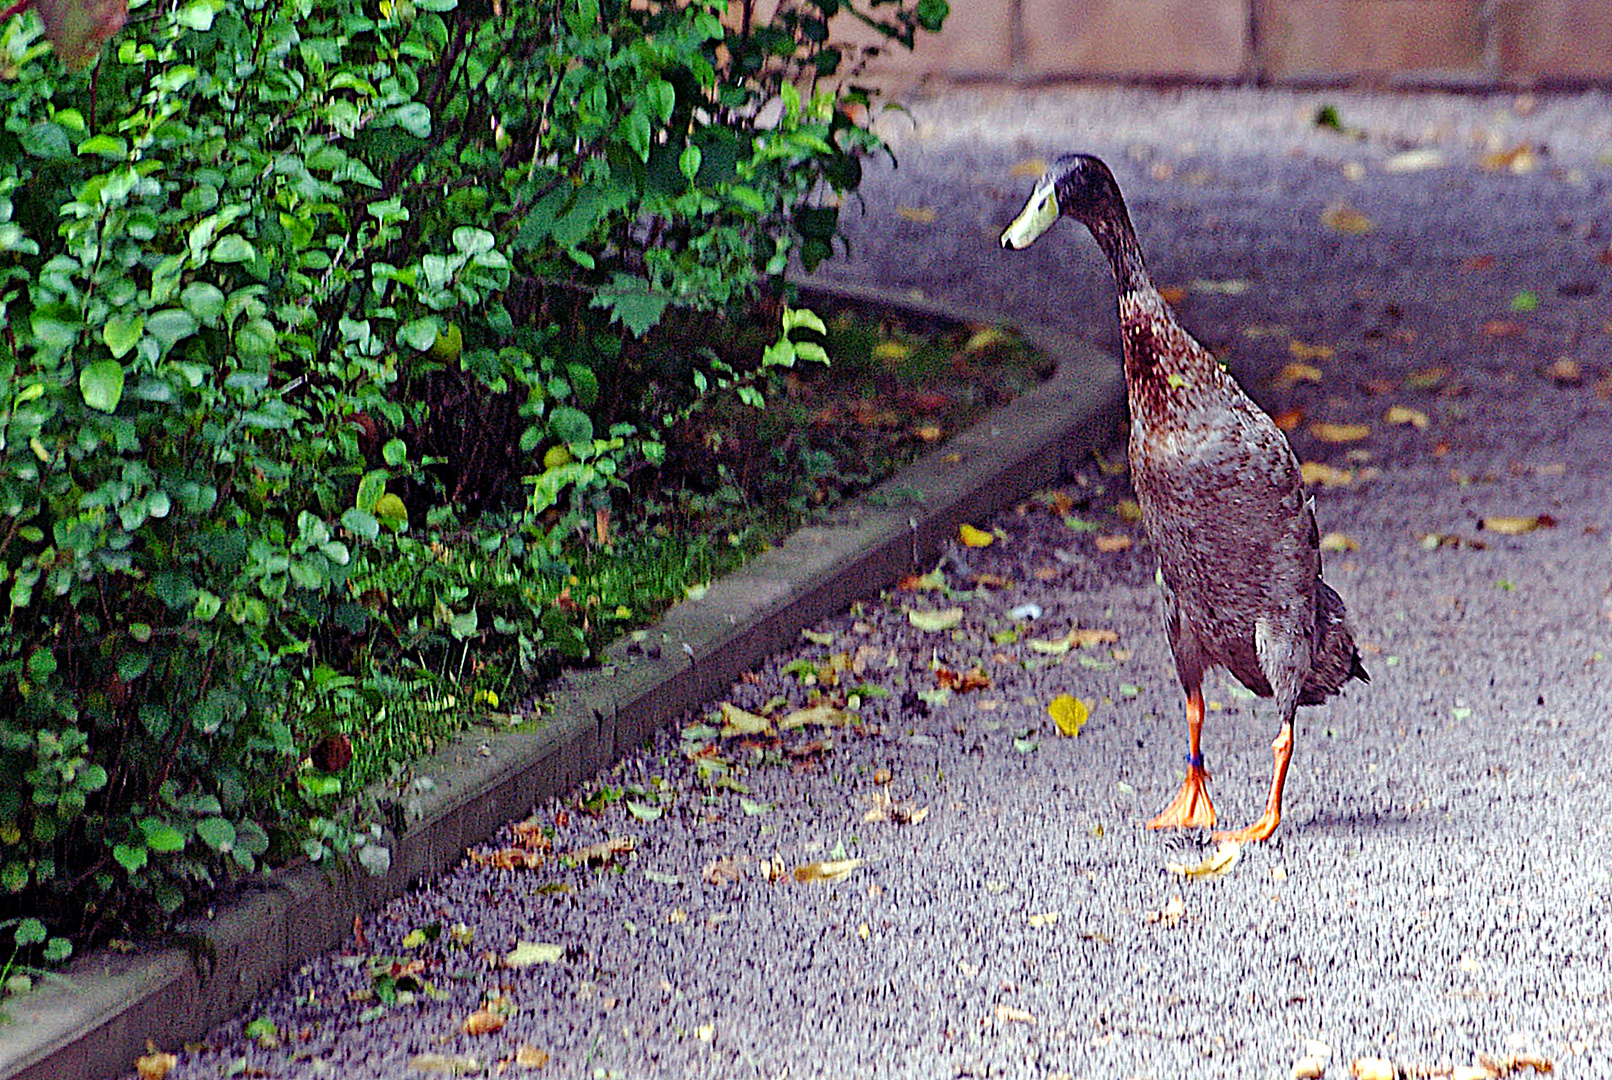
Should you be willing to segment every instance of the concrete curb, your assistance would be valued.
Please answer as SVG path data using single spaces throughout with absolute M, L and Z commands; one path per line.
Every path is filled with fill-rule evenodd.
M 1055 376 L 817 525 L 807 527 L 711 587 L 701 601 L 679 604 L 650 630 L 665 642 L 658 657 L 628 656 L 623 642 L 607 648 L 603 667 L 567 676 L 550 696 L 549 723 L 530 733 L 468 734 L 419 766 L 416 781 L 387 875 L 375 878 L 349 867 L 301 868 L 277 878 L 186 929 L 189 945 L 127 957 L 103 950 L 72 964 L 64 984 L 53 980 L 6 1007 L 12 1021 L 0 1028 L 0 1078 L 90 1080 L 127 1074 L 149 1040 L 164 1048 L 198 1036 L 238 1012 L 309 958 L 335 946 L 351 932 L 354 918 L 454 865 L 466 849 L 606 766 L 682 712 L 719 696 L 745 671 L 796 638 L 801 629 L 931 563 L 963 520 L 982 518 L 1058 480 L 1068 464 L 1110 435 L 1124 408 L 1119 362 L 1076 339 L 1026 327 L 1027 336 L 1059 362 Z M 871 307 L 965 322 L 999 322 L 995 316 L 924 303 L 871 288 L 837 285 L 830 290 L 806 286 L 807 300 L 847 299 Z

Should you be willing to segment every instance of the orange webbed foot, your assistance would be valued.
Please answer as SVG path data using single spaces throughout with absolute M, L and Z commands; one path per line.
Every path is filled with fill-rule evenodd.
M 1268 811 L 1248 827 L 1236 830 L 1214 832 L 1211 838 L 1217 841 L 1231 841 L 1241 843 L 1265 841 L 1275 832 L 1281 817 Z
M 1208 793 L 1206 783 L 1210 776 L 1200 765 L 1189 764 L 1187 775 L 1180 790 L 1174 799 L 1164 811 L 1148 823 L 1148 827 L 1153 829 L 1176 828 L 1212 828 L 1216 820 L 1216 813 Z

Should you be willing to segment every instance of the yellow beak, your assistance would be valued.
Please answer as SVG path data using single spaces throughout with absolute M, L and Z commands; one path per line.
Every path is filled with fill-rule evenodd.
M 1033 193 L 1023 210 L 1001 236 L 1002 247 L 1018 250 L 1026 248 L 1053 224 L 1060 214 L 1055 191 L 1049 184 Z

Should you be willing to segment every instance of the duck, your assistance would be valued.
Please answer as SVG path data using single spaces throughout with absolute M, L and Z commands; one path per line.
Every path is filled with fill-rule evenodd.
M 1313 498 L 1305 490 L 1298 461 L 1286 436 L 1213 356 L 1186 331 L 1149 276 L 1124 198 L 1110 168 L 1097 156 L 1075 153 L 1054 160 L 1000 240 L 1004 249 L 1025 249 L 1064 216 L 1084 225 L 1106 257 L 1115 278 L 1130 423 L 1127 450 L 1134 491 L 1145 530 L 1157 558 L 1165 628 L 1185 702 L 1188 740 L 1187 773 L 1175 798 L 1147 824 L 1152 828 L 1214 828 L 1217 822 L 1200 743 L 1205 714 L 1202 680 L 1210 668 L 1224 669 L 1256 695 L 1274 700 L 1281 726 L 1272 744 L 1273 770 L 1264 812 L 1246 828 L 1211 833 L 1219 841 L 1252 842 L 1268 840 L 1280 823 L 1283 792 L 1293 752 L 1296 709 L 1325 703 L 1351 679 L 1369 682 L 1343 600 L 1323 579 Z

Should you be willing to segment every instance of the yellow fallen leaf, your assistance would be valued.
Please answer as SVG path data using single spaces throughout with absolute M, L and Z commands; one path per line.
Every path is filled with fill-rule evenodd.
M 804 629 L 801 632 L 802 637 L 811 643 L 826 647 L 834 643 L 835 637 L 832 632 L 821 632 Z
M 1297 361 L 1293 361 L 1285 365 L 1272 382 L 1274 388 L 1283 389 L 1302 383 L 1321 383 L 1323 376 L 1321 370 L 1313 365 Z M 1290 344 L 1295 346 L 1300 343 L 1294 342 Z
M 1104 534 L 1094 537 L 1094 544 L 1099 552 L 1112 553 L 1127 550 L 1133 546 L 1134 538 L 1127 534 Z
M 595 863 L 606 864 L 612 863 L 618 855 L 636 851 L 636 840 L 631 837 L 619 837 L 608 839 L 563 853 L 558 857 L 578 866 Z
M 985 326 L 973 331 L 963 347 L 964 352 L 979 352 L 997 344 L 1009 340 L 1009 336 L 1005 330 L 997 326 Z
M 1179 894 L 1173 896 L 1163 909 L 1147 913 L 1145 917 L 1147 922 L 1156 923 L 1162 923 L 1172 926 L 1177 925 L 1185 916 L 1186 910 L 1183 898 Z
M 1325 1062 L 1311 1054 L 1296 1059 L 1291 1069 L 1291 1076 L 1296 1080 L 1320 1080 L 1325 1074 Z
M 1032 651 L 1043 654 L 1061 655 L 1070 651 L 1073 647 L 1073 643 L 1068 637 L 1057 639 L 1030 639 L 1028 643 Z
M 970 524 L 964 523 L 959 526 L 959 537 L 962 543 L 971 548 L 980 548 L 988 546 L 995 542 L 996 537 L 991 533 L 980 529 Z
M 912 207 L 902 206 L 897 209 L 898 216 L 907 221 L 920 224 L 929 224 L 934 222 L 937 216 L 936 211 L 927 207 Z
M 891 340 L 885 340 L 874 344 L 871 351 L 872 356 L 877 359 L 890 360 L 896 360 L 905 359 L 913 353 L 913 346 L 906 342 Z
M 1395 1080 L 1395 1071 L 1392 1063 L 1385 1059 L 1379 1058 L 1358 1058 L 1351 1064 L 1350 1075 L 1358 1080 Z
M 1068 694 L 1060 694 L 1048 704 L 1048 713 L 1054 721 L 1060 734 L 1069 737 L 1077 737 L 1089 717 L 1089 706 L 1081 700 Z
M 550 1055 L 546 1051 L 524 1044 L 517 1049 L 515 1056 L 515 1064 L 523 1068 L 538 1069 L 545 1067 L 549 1063 Z
M 1356 551 L 1360 548 L 1359 542 L 1341 532 L 1332 531 L 1327 533 L 1320 538 L 1319 547 L 1321 551 L 1334 553 Z
M 741 735 L 772 734 L 772 723 L 766 718 L 739 708 L 729 703 L 723 702 L 720 707 L 723 723 L 719 733 L 723 737 L 731 737 Z
M 462 1023 L 460 1029 L 463 1033 L 471 1035 L 481 1035 L 493 1033 L 503 1028 L 506 1021 L 505 1015 L 483 1008 L 475 1011 L 468 1015 Z
M 541 963 L 557 963 L 563 958 L 564 952 L 563 946 L 556 944 L 519 941 L 515 947 L 501 959 L 502 965 L 507 968 L 522 968 Z
M 1095 645 L 1116 643 L 1119 639 L 1118 634 L 1114 631 L 1106 629 L 1088 628 L 1075 628 L 1070 631 L 1068 639 L 1076 648 L 1083 648 Z
M 864 864 L 865 860 L 861 858 L 824 861 L 804 865 L 794 868 L 793 875 L 796 880 L 802 882 L 824 882 L 840 880 Z
M 171 1053 L 156 1052 L 153 1047 L 151 1052 L 136 1059 L 135 1067 L 140 1080 L 162 1080 L 177 1063 L 177 1056 Z
M 1481 159 L 1480 166 L 1487 171 L 1508 171 L 1516 175 L 1522 175 L 1533 171 L 1537 166 L 1538 159 L 1532 148 L 1523 143 L 1509 149 L 1491 153 Z
M 1363 235 L 1375 230 L 1375 223 L 1368 217 L 1359 211 L 1343 203 L 1334 203 L 1323 212 L 1320 219 L 1323 224 L 1332 230 L 1349 235 Z
M 1115 506 L 1115 512 L 1123 520 L 1134 523 L 1141 520 L 1142 512 L 1138 503 L 1133 499 L 1121 499 Z
M 1060 911 L 1049 911 L 1044 913 L 1032 914 L 1028 917 L 1028 923 L 1031 928 L 1038 929 L 1054 925 L 1060 917 Z
M 1301 477 L 1306 485 L 1328 488 L 1352 485 L 1355 479 L 1354 470 L 1342 469 L 1324 463 L 1307 461 L 1301 463 Z
M 1408 425 L 1420 430 L 1425 430 L 1429 425 L 1430 421 L 1428 415 L 1424 411 L 1400 405 L 1394 405 L 1387 410 L 1384 417 L 1384 422 L 1393 425 Z
M 1026 1010 L 1004 1004 L 998 1004 L 995 1008 L 996 1019 L 1000 1022 L 1008 1022 L 1032 1024 L 1037 1023 L 1034 1015 Z
M 818 705 L 793 711 L 779 719 L 778 728 L 782 731 L 794 731 L 810 725 L 826 727 L 845 726 L 851 723 L 854 718 L 852 714 L 842 709 L 829 705 Z
M 1385 173 L 1403 173 L 1423 171 L 1442 167 L 1445 163 L 1445 158 L 1439 150 L 1424 148 L 1404 151 L 1394 155 L 1383 162 L 1382 168 Z
M 1172 862 L 1165 864 L 1168 872 L 1195 879 L 1212 879 L 1230 872 L 1240 857 L 1241 843 L 1229 840 L 1221 842 L 1216 850 L 1196 864 L 1188 865 Z
M 939 632 L 955 629 L 961 622 L 964 613 L 960 607 L 933 611 L 920 611 L 908 609 L 908 620 L 911 625 L 920 630 L 928 632 Z
M 1505 535 L 1520 535 L 1528 533 L 1546 525 L 1546 520 L 1544 515 L 1524 516 L 1495 515 L 1482 517 L 1477 524 L 1480 529 Z M 1554 519 L 1550 519 L 1550 523 L 1554 525 Z
M 1335 354 L 1333 347 L 1325 344 L 1308 344 L 1304 342 L 1294 340 L 1289 342 L 1288 351 L 1296 362 L 1305 363 L 1312 361 L 1332 359 Z M 1319 371 L 1313 381 L 1320 381 Z
M 1013 164 L 1011 171 L 1012 175 L 1019 177 L 1038 178 L 1047 171 L 1047 163 L 1042 157 L 1032 157 Z
M 1311 421 L 1307 430 L 1320 441 L 1332 444 L 1338 444 L 1359 441 L 1370 436 L 1370 426 L 1365 424 L 1341 424 L 1322 421 Z

